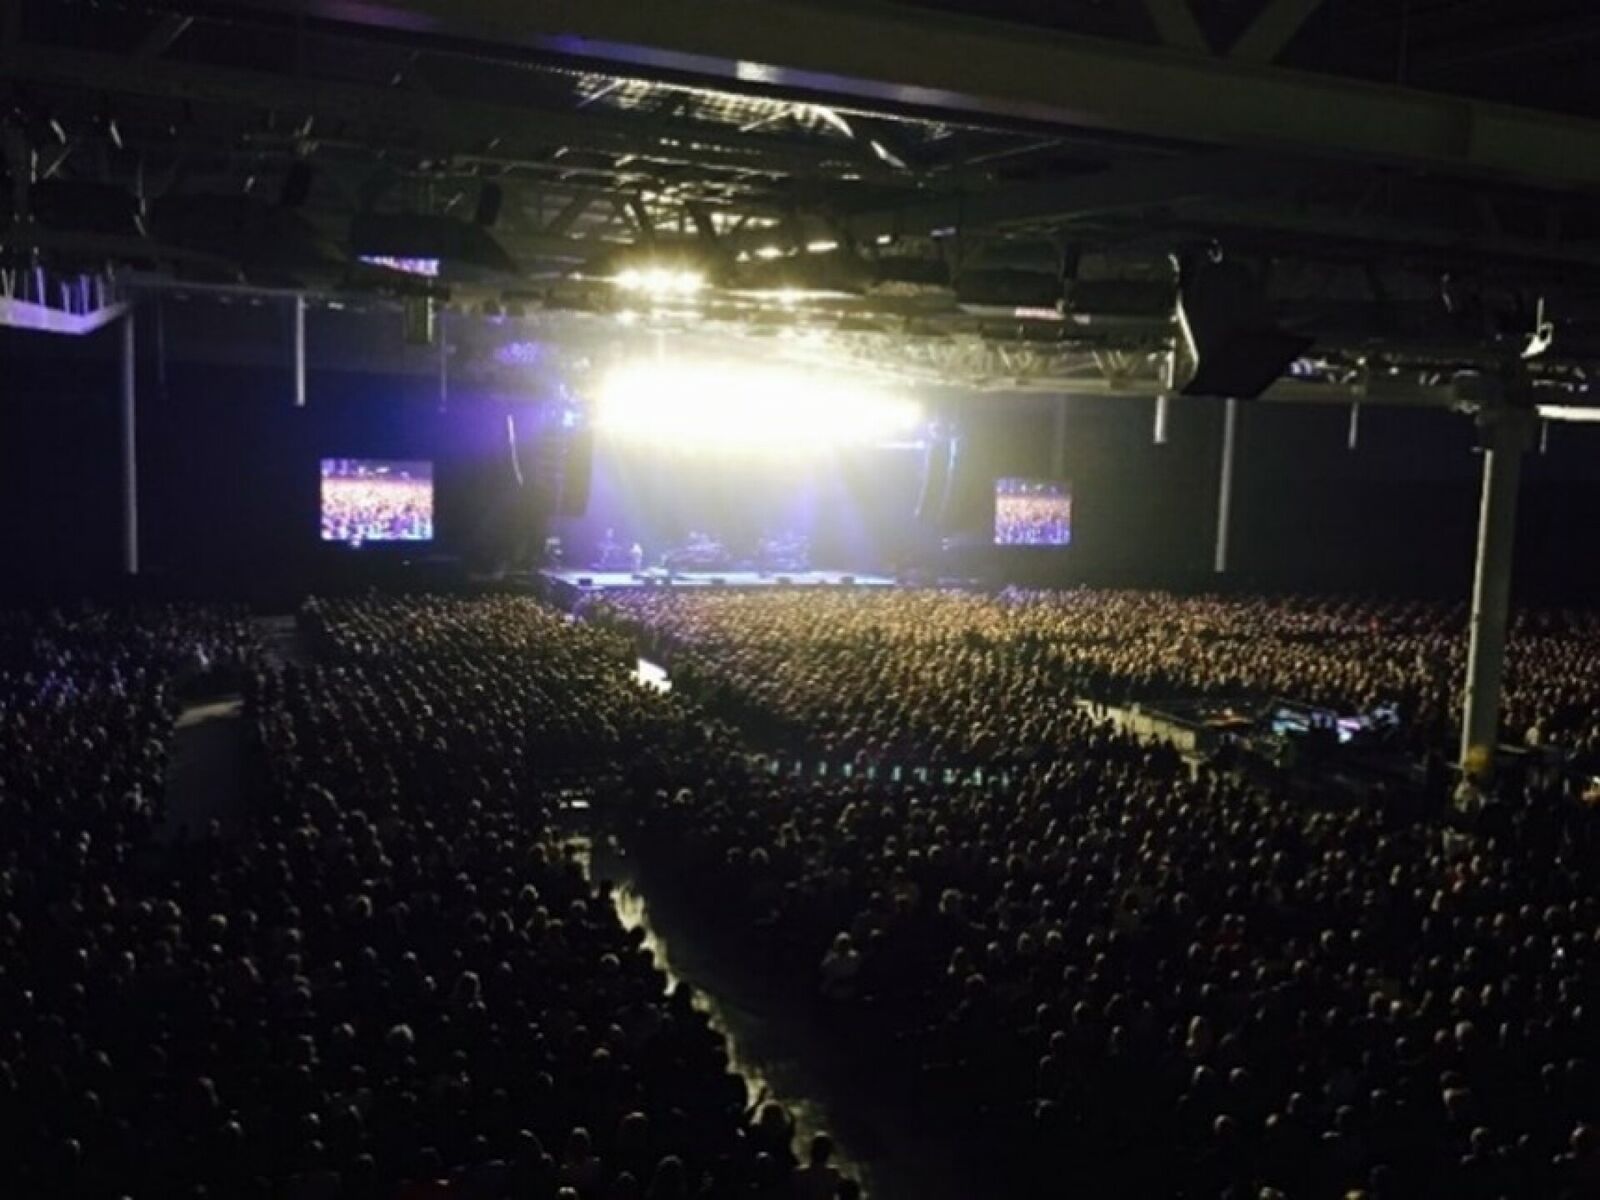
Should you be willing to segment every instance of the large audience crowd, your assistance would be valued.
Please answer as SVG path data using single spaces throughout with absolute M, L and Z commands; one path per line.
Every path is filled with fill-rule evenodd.
M 1600 1024 L 1600 833 L 1550 774 L 1497 797 L 1491 820 L 1395 781 L 1316 803 L 1122 732 L 1099 705 L 1131 698 L 1287 694 L 1330 704 L 1398 703 L 1408 748 L 1448 736 L 1461 659 L 1459 614 L 1430 607 L 1354 602 L 1187 599 L 1145 593 L 967 594 L 904 591 L 612 596 L 577 621 L 524 597 L 311 600 L 299 615 L 306 661 L 276 662 L 237 612 L 177 609 L 0 618 L 0 1174 L 10 1195 L 52 1197 L 528 1197 L 532 1200 L 826 1200 L 858 1194 L 820 1138 L 801 1162 L 784 1111 L 757 1104 L 689 989 L 670 985 L 565 832 L 572 795 L 603 792 L 619 835 L 737 962 L 808 1002 L 817 1028 L 945 1146 L 971 1196 L 1578 1198 L 1600 1194 Z M 174 715 L 185 692 L 220 682 L 242 689 L 252 748 L 247 831 L 173 836 L 161 807 Z M 1582 763 L 1597 747 L 1593 619 L 1556 613 L 1518 620 L 1505 712 L 1513 736 Z M 668 696 L 634 682 L 640 650 L 672 667 Z
M 1466 818 L 1413 789 L 1383 784 L 1334 806 L 1309 806 L 1137 740 L 1064 697 L 1291 692 L 1342 705 L 1389 698 L 1443 730 L 1456 661 L 1448 613 L 1413 606 L 1178 599 L 1144 594 L 630 594 L 609 600 L 593 614 L 671 664 L 676 685 L 743 727 L 776 764 L 805 762 L 803 775 L 720 776 L 649 798 L 642 847 L 696 884 L 700 914 L 772 975 L 817 988 L 832 1028 L 947 1128 L 995 1193 L 1221 1197 L 1584 1197 L 1600 1186 L 1593 990 L 1600 968 L 1597 839 L 1592 818 L 1557 789 L 1502 795 L 1491 814 Z M 1593 745 L 1591 621 L 1524 618 L 1513 651 L 1510 724 L 1578 752 Z
M 1355 714 L 1396 705 L 1406 740 L 1414 748 L 1451 745 L 1463 687 L 1466 645 L 1464 608 L 1414 602 L 1202 596 L 1086 589 L 1060 592 L 864 591 L 690 594 L 660 590 L 613 595 L 595 609 L 598 620 L 635 631 L 646 647 L 692 687 L 703 678 L 705 702 L 721 711 L 754 701 L 766 733 L 816 752 L 850 756 L 903 750 L 906 738 L 935 759 L 1013 753 L 1048 742 L 1064 695 L 1114 703 L 1202 698 L 1261 700 L 1282 696 Z M 1600 768 L 1600 615 L 1568 611 L 1518 614 L 1509 651 L 1503 718 L 1506 739 L 1557 749 Z
M 686 721 L 629 682 L 623 643 L 525 599 L 312 602 L 301 616 L 310 665 L 270 664 L 239 621 L 196 613 L 128 623 L 106 617 L 18 619 L 3 627 L 0 812 L 7 834 L 0 885 L 0 1174 L 8 1197 L 526 1197 L 532 1200 L 684 1200 L 691 1196 L 791 1196 L 793 1180 L 821 1176 L 795 1163 L 770 1114 L 748 1112 L 747 1088 L 689 988 L 669 985 L 560 833 L 556 810 L 580 773 L 694 736 Z M 241 838 L 166 836 L 159 805 L 177 695 L 192 672 L 235 653 L 254 734 L 253 825 Z

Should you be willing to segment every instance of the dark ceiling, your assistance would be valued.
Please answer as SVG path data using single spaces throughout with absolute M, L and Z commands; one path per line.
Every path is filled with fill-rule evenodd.
M 1600 117 L 1600 91 L 1593 84 L 1593 70 L 1600 65 L 1600 12 L 1590 0 L 1321 0 L 1283 7 L 1305 15 L 1283 49 L 1271 59 L 1277 66 L 1408 86 L 1589 117 Z M 1154 45 L 1163 45 L 1161 22 L 1151 14 L 1177 5 L 1118 0 L 908 0 L 918 7 Z M 1186 6 L 1209 53 L 1229 54 L 1269 4 L 1261 0 L 1191 0 Z
M 1214 72 L 1218 129 L 1264 119 L 1252 89 L 1330 75 L 1379 85 L 1349 95 L 1369 108 L 1311 114 L 1333 135 L 1326 146 L 1307 141 L 1309 92 L 1282 139 L 1195 139 L 1206 105 L 1165 134 L 1160 106 L 1130 86 L 1128 123 L 1104 112 L 1073 122 L 1040 108 L 971 106 L 953 92 L 793 85 L 790 74 L 693 68 L 707 56 L 648 66 L 648 54 L 611 54 L 605 42 L 481 37 L 439 3 L 157 3 L 19 0 L 0 34 L 7 184 L 0 249 L 7 269 L 87 270 L 108 264 L 138 277 L 321 290 L 412 286 L 353 263 L 352 223 L 365 214 L 438 218 L 488 234 L 509 262 L 454 282 L 454 294 L 535 307 L 604 305 L 594 288 L 634 254 L 712 263 L 721 314 L 751 316 L 739 297 L 784 295 L 844 333 L 953 334 L 1075 344 L 1091 329 L 1137 375 L 1169 341 L 1173 257 L 1200 246 L 1249 260 L 1282 317 L 1358 360 L 1364 347 L 1411 347 L 1414 359 L 1450 361 L 1518 342 L 1542 298 L 1564 332 L 1558 344 L 1586 363 L 1600 348 L 1600 310 L 1589 297 L 1600 282 L 1600 238 L 1591 162 L 1568 149 L 1600 146 L 1600 91 L 1592 83 L 1600 20 L 1591 5 L 1562 0 L 925 0 L 895 5 L 817 5 L 808 55 L 894 55 L 895 47 L 829 46 L 836 17 L 979 31 L 991 47 L 1037 40 L 1005 23 L 1094 39 L 1061 43 L 1080 63 L 1138 50 L 1140 69 Z M 1445 128 L 1435 158 L 1357 154 L 1347 145 L 1384 145 L 1383 114 L 1455 117 L 1427 94 L 1467 97 L 1567 115 L 1527 126 L 1549 140 L 1520 152 L 1493 142 L 1501 116 L 1462 109 L 1461 154 Z M 516 10 L 509 0 L 463 0 L 486 24 Z M 959 75 L 963 63 L 930 60 L 925 70 Z M 742 15 L 783 6 L 747 0 Z

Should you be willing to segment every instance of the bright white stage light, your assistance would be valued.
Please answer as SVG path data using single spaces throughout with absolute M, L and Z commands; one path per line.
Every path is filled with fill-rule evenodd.
M 915 403 L 851 381 L 782 368 L 701 363 L 638 363 L 618 367 L 605 377 L 599 391 L 595 420 L 598 428 L 608 433 L 663 446 L 728 450 L 815 451 L 838 445 L 871 444 L 905 435 L 922 417 Z
M 615 277 L 614 283 L 623 290 L 642 293 L 652 298 L 660 299 L 691 296 L 703 289 L 706 281 L 703 274 L 694 270 L 665 267 L 626 268 Z

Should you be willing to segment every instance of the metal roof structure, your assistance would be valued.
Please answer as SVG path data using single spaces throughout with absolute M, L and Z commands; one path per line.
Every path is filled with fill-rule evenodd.
M 789 0 L 362 0 L 18 0 L 0 31 L 6 182 L 0 216 L 4 294 L 58 304 L 66 281 L 85 278 L 267 286 L 311 294 L 428 292 L 457 305 L 608 312 L 631 303 L 610 285 L 622 265 L 645 258 L 695 262 L 714 280 L 694 316 L 731 332 L 803 326 L 861 363 L 982 386 L 1051 389 L 1098 374 L 1102 388 L 1158 389 L 1173 373 L 1175 257 L 1200 247 L 1250 264 L 1284 327 L 1316 339 L 1296 376 L 1359 392 L 1396 373 L 1424 388 L 1455 371 L 1516 359 L 1542 322 L 1553 336 L 1533 375 L 1579 404 L 1600 361 L 1600 94 L 1588 84 L 1600 23 L 1572 0 L 943 0 L 822 4 Z M 425 281 L 386 268 L 427 252 L 363 254 L 352 229 L 377 216 L 389 240 L 471 242 L 465 271 Z

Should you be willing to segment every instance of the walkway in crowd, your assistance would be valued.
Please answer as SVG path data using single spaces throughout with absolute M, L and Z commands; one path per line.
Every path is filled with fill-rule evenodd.
M 242 697 L 236 690 L 192 699 L 178 716 L 168 767 L 166 815 L 161 831 L 166 838 L 203 836 L 211 821 L 216 821 L 224 837 L 239 833 L 248 822 L 244 780 L 245 735 Z M 292 615 L 256 618 L 254 629 L 274 665 L 305 664 L 311 660 Z
M 859 1180 L 872 1200 L 960 1200 L 964 1195 L 946 1147 L 895 1115 L 898 1107 L 877 1104 L 871 1089 L 862 1087 L 856 1066 L 843 1058 L 836 1044 L 820 1034 L 807 996 L 776 995 L 754 973 L 741 968 L 733 957 L 708 944 L 691 919 L 676 911 L 671 896 L 639 874 L 632 859 L 611 838 L 602 838 L 590 847 L 589 865 L 593 877 L 614 882 L 613 900 L 625 925 L 645 928 L 648 947 L 671 978 L 688 982 L 728 1042 L 732 1064 L 749 1082 L 753 1095 L 780 1101 L 795 1118 L 797 1149 L 806 1145 L 813 1134 L 826 1131 L 837 1142 L 836 1165 Z M 661 665 L 640 657 L 634 678 L 661 693 L 671 691 L 670 675 Z
M 749 1080 L 752 1103 L 770 1098 L 783 1104 L 795 1119 L 797 1148 L 805 1146 L 815 1132 L 828 1132 L 837 1142 L 839 1168 L 860 1180 L 872 1200 L 961 1200 L 962 1192 L 946 1148 L 878 1106 L 834 1045 L 818 1034 L 806 997 L 776 997 L 757 979 L 697 936 L 692 922 L 675 912 L 671 900 L 640 877 L 631 858 L 604 835 L 586 848 L 592 878 L 612 880 L 617 910 L 625 925 L 645 928 L 648 946 L 670 978 L 691 983 L 714 1025 L 727 1037 L 733 1067 Z M 166 837 L 200 837 L 214 820 L 225 837 L 239 832 L 248 820 L 244 782 L 245 733 L 241 695 L 230 693 L 200 699 L 185 707 L 178 718 L 168 774 Z M 280 665 L 311 662 L 292 617 L 260 618 L 255 624 L 269 656 Z M 641 658 L 636 677 L 662 692 L 671 689 L 666 670 Z
M 225 836 L 237 833 L 246 824 L 243 763 L 244 746 L 243 701 L 238 693 L 229 693 L 188 704 L 179 715 L 168 764 L 166 814 L 162 832 L 166 838 L 203 836 L 210 822 L 216 821 Z
M 715 1026 L 728 1040 L 731 1065 L 748 1079 L 754 1102 L 758 1096 L 784 1104 L 796 1122 L 796 1149 L 802 1151 L 814 1133 L 827 1132 L 837 1143 L 836 1166 L 859 1180 L 870 1200 L 971 1200 L 960 1184 L 948 1146 L 916 1130 L 892 1109 L 878 1104 L 872 1087 L 862 1087 L 857 1066 L 845 1060 L 835 1044 L 820 1034 L 807 996 L 776 996 L 764 983 L 699 936 L 691 920 L 675 910 L 670 897 L 637 873 L 633 860 L 607 838 L 590 847 L 591 876 L 613 881 L 616 910 L 626 926 L 646 929 L 646 944 L 672 980 L 690 983 Z

